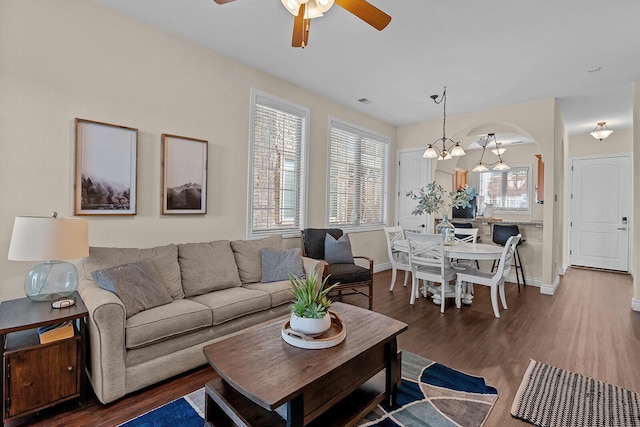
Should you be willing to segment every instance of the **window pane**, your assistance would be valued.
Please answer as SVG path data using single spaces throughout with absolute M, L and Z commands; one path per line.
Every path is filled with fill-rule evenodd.
M 251 199 L 249 207 L 250 227 L 250 237 L 280 233 L 297 232 L 303 223 L 302 212 L 303 201 L 305 196 L 301 190 L 303 186 L 303 152 L 306 146 L 306 123 L 308 119 L 308 111 L 266 95 L 252 92 L 253 126 L 251 136 L 251 146 L 252 150 L 250 191 Z
M 507 211 L 528 211 L 530 207 L 529 204 L 529 167 L 513 167 L 506 171 L 490 171 L 478 173 L 478 191 L 480 196 L 483 196 L 485 203 L 491 203 L 496 210 Z
M 389 143 L 386 138 L 380 137 L 358 129 L 351 129 L 348 125 L 332 120 L 331 127 L 330 160 L 329 171 L 329 204 L 328 223 L 332 226 L 346 226 L 357 227 L 382 226 L 386 224 L 387 214 L 387 194 Z

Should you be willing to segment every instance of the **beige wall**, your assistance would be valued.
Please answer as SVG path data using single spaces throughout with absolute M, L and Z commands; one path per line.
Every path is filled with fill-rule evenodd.
M 573 135 L 569 137 L 569 159 L 573 157 L 606 155 L 611 154 L 631 153 L 633 149 L 633 129 L 620 129 L 613 132 L 607 139 L 600 141 L 592 137 L 589 133 L 578 135 Z
M 553 232 L 557 226 L 554 222 L 554 205 L 546 201 L 553 200 L 557 175 L 562 176 L 563 164 L 555 162 L 556 144 L 562 143 L 558 133 L 563 136 L 566 132 L 557 112 L 555 99 L 546 99 L 514 105 L 451 117 L 447 116 L 447 135 L 458 142 L 465 148 L 475 140 L 477 136 L 491 132 L 499 133 L 504 132 L 520 134 L 535 142 L 545 162 L 545 204 L 542 207 L 542 218 L 544 225 L 542 236 L 543 254 L 552 254 L 542 258 L 542 286 L 549 289 L 557 281 L 558 273 L 554 266 L 560 262 L 561 251 L 555 254 L 554 249 L 562 245 L 562 235 Z M 398 127 L 397 142 L 399 149 L 422 147 L 442 135 L 442 120 L 437 120 Z M 444 179 L 453 172 L 457 164 L 456 160 L 444 161 L 432 160 L 433 179 Z M 448 94 L 448 102 L 455 102 L 454 92 L 450 90 Z M 525 219 L 522 215 L 518 219 Z
M 174 242 L 245 238 L 250 88 L 256 88 L 310 108 L 309 226 L 324 227 L 326 200 L 327 121 L 329 115 L 391 137 L 393 142 L 391 152 L 395 153 L 395 127 L 363 115 L 317 95 L 119 14 L 87 0 L 3 0 L 0 5 L 0 184 L 2 200 L 0 242 L 1 300 L 23 296 L 22 280 L 31 263 L 6 261 L 14 217 L 20 215 L 46 215 L 55 210 L 63 217 L 73 214 L 73 121 L 75 117 L 138 128 L 138 215 L 126 217 L 89 217 L 90 244 L 97 246 L 132 246 L 147 247 Z M 162 132 L 209 140 L 208 214 L 199 216 L 162 216 L 160 212 L 161 138 Z M 371 256 L 378 263 L 388 262 L 382 231 L 352 234 L 354 252 Z M 291 239 L 286 246 L 299 246 L 299 239 Z M 395 188 L 395 173 L 392 169 L 390 188 Z

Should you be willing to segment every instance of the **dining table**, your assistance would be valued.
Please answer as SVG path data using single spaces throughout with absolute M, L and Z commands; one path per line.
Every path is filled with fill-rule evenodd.
M 477 261 L 484 260 L 495 260 L 501 257 L 504 247 L 498 245 L 482 243 L 462 242 L 454 242 L 453 245 L 444 245 L 444 251 L 448 259 Z M 409 253 L 409 239 L 399 239 L 394 242 L 393 249 L 400 252 Z M 461 302 L 467 305 L 472 304 L 473 296 L 469 289 L 462 289 Z M 433 302 L 439 304 L 439 299 L 435 298 Z M 454 270 L 457 267 L 453 266 Z

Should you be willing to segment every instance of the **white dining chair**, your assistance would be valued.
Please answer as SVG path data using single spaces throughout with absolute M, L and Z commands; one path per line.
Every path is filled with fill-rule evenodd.
M 409 261 L 408 253 L 394 249 L 394 243 L 400 240 L 406 240 L 404 229 L 400 226 L 393 227 L 384 227 L 384 231 L 386 239 L 389 259 L 392 269 L 392 277 L 389 291 L 393 291 L 394 288 L 398 270 L 404 271 L 404 275 L 403 286 L 406 287 L 409 273 L 411 272 L 411 267 Z
M 419 291 L 419 280 L 425 281 L 423 294 L 426 298 L 429 292 L 433 293 L 435 297 L 439 295 L 441 310 L 444 314 L 445 306 L 445 299 L 448 297 L 454 297 L 456 301 L 456 306 L 460 309 L 460 288 L 456 285 L 450 286 L 450 282 L 456 279 L 456 271 L 451 268 L 444 252 L 444 236 L 440 234 L 431 235 L 408 234 L 409 248 L 409 257 L 412 274 L 412 290 L 410 304 L 414 304 Z M 430 283 L 440 283 L 439 288 L 429 284 Z M 436 297 L 433 301 L 437 301 Z
M 464 282 L 474 284 L 478 284 L 490 287 L 491 301 L 495 317 L 500 319 L 500 315 L 497 298 L 499 293 L 503 308 L 508 309 L 504 289 L 504 282 L 511 269 L 515 248 L 522 235 L 516 236 L 511 236 L 507 241 L 501 255 L 496 272 L 485 272 L 473 267 L 469 267 L 465 270 L 457 271 L 456 289 L 462 289 Z
M 476 243 L 478 234 L 478 228 L 454 228 L 454 234 L 456 242 L 465 242 Z

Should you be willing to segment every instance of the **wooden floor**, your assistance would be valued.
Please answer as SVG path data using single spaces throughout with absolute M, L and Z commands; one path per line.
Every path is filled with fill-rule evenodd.
M 477 285 L 473 306 L 464 306 L 458 311 L 450 301 L 444 314 L 440 314 L 439 307 L 424 299 L 417 300 L 413 307 L 409 305 L 409 291 L 401 285 L 401 273 L 393 293 L 389 292 L 390 271 L 376 273 L 374 310 L 408 323 L 409 329 L 399 337 L 399 347 L 471 374 L 485 377 L 488 383 L 498 389 L 499 397 L 485 425 L 490 426 L 528 426 L 528 424 L 512 418 L 509 412 L 515 394 L 529 360 L 533 359 L 640 392 L 640 314 L 631 310 L 632 276 L 573 268 L 563 278 L 555 296 L 541 295 L 537 287 L 527 287 L 518 293 L 516 285 L 507 284 L 508 310 L 502 312 L 502 319 L 494 319 L 487 289 Z M 100 405 L 94 397 L 82 406 L 73 403 L 41 412 L 36 416 L 4 424 L 8 426 L 113 426 L 199 388 L 216 374 L 206 367 L 131 395 L 109 405 Z M 349 301 L 365 307 L 366 298 L 351 297 Z

